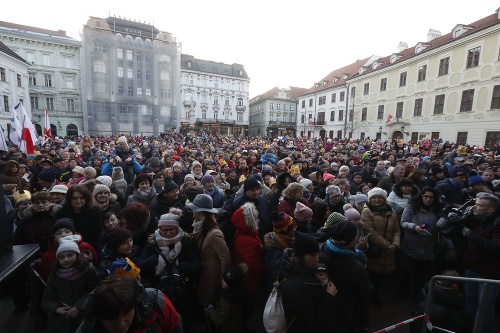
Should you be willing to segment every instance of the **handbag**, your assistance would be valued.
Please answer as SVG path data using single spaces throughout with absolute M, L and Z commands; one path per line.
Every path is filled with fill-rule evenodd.
M 369 241 L 369 245 L 367 250 L 365 253 L 367 257 L 372 259 L 376 259 L 380 257 L 382 253 L 382 251 L 381 247 Z M 384 236 L 383 238 L 385 239 L 387 233 L 388 225 L 388 221 L 387 219 L 385 229 Z
M 182 277 L 175 263 L 169 263 L 164 254 L 155 246 L 154 248 L 163 259 L 168 266 L 164 274 L 160 278 L 159 289 L 174 303 L 181 300 L 185 293 L 186 287 L 186 283 Z
M 266 303 L 263 313 L 263 321 L 264 327 L 267 333 L 286 333 L 288 329 L 295 319 L 295 318 L 288 324 L 286 319 L 281 296 L 279 290 L 279 288 L 283 282 L 288 279 L 285 279 L 278 283 L 277 280 L 274 284 L 274 287 Z

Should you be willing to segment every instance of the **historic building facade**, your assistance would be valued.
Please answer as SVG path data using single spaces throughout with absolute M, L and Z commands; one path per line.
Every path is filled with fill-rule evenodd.
M 180 115 L 180 130 L 187 132 L 192 131 L 197 132 L 201 130 L 214 134 L 235 135 L 247 135 L 249 120 L 249 84 L 250 80 L 243 66 L 235 63 L 231 65 L 222 63 L 198 59 L 184 53 L 181 58 L 181 74 L 180 97 L 181 110 Z
M 295 87 L 290 87 L 286 89 L 275 87 L 270 90 L 251 99 L 250 101 L 249 132 L 250 135 L 261 135 L 265 136 L 286 135 L 296 136 L 297 110 L 298 96 L 304 93 L 308 89 Z
M 83 28 L 82 39 L 83 48 L 82 57 L 82 71 L 85 84 L 84 95 L 84 120 L 91 135 L 121 134 L 158 135 L 172 132 L 178 125 L 177 118 L 178 114 L 180 59 L 180 46 L 170 33 L 161 31 L 149 24 L 115 17 L 101 18 L 91 17 Z
M 81 134 L 84 130 L 82 118 L 83 110 L 81 88 L 80 53 L 81 46 L 80 42 L 66 35 L 65 31 L 60 30 L 56 31 L 4 22 L 0 22 L 0 40 L 30 65 L 26 72 L 21 75 L 21 85 L 17 96 L 12 95 L 11 105 L 16 105 L 23 98 L 23 104 L 28 112 L 32 114 L 32 120 L 39 134 L 42 133 L 44 122 L 44 110 L 47 109 L 51 123 L 52 133 L 56 135 L 74 135 Z M 10 72 L 11 79 L 18 84 L 16 74 Z

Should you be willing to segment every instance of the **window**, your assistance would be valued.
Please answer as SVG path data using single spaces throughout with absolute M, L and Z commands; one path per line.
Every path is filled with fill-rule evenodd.
M 123 77 L 124 72 L 123 71 L 123 67 L 118 67 L 118 77 Z
M 127 50 L 126 53 L 126 59 L 129 60 L 133 60 L 133 55 L 131 50 Z
M 42 54 L 43 64 L 43 65 L 48 66 L 50 66 L 50 55 L 46 54 L 44 54 L 43 56 Z
M 137 88 L 137 97 L 142 97 L 142 88 Z
M 468 132 L 457 132 L 457 137 L 456 141 L 457 145 L 465 145 L 467 142 Z
M 0 80 L 4 82 L 6 82 L 6 75 L 5 68 L 0 67 Z
M 343 110 L 339 110 L 339 114 L 338 121 L 343 121 L 344 117 L 344 112 Z
M 124 91 L 123 86 L 118 86 L 118 95 L 123 95 L 124 93 Z
M 151 80 L 151 76 L 150 71 L 146 71 L 145 76 L 146 80 Z
M 136 73 L 136 79 L 142 80 L 142 70 L 138 69 Z
M 313 99 L 309 99 L 309 107 L 312 107 L 313 105 Z
M 330 117 L 330 121 L 335 121 L 335 111 L 331 111 Z
M 331 101 L 332 103 L 336 102 L 336 93 L 333 93 L 331 97 Z
M 129 68 L 128 70 L 127 68 L 127 77 L 128 79 L 132 79 L 133 77 L 133 70 Z
M 323 105 L 326 104 L 326 96 L 320 96 L 319 99 L 318 105 L 319 103 L 319 105 Z
M 387 78 L 382 78 L 380 82 L 380 91 L 386 91 L 387 87 Z
M 54 103 L 53 98 L 46 98 L 46 106 L 47 110 L 52 111 L 50 110 L 54 110 Z
M 290 105 L 289 107 L 289 111 L 294 111 L 293 105 Z
M 491 104 L 491 109 L 500 109 L 500 85 L 495 85 L 497 86 L 494 86 L 493 94 Z
M 345 93 L 346 92 L 340 92 L 340 101 L 344 101 Z
M 230 102 L 229 97 L 225 97 L 225 106 L 229 106 L 230 104 Z
M 75 104 L 74 99 L 67 99 L 67 110 L 70 112 L 74 112 L 75 110 Z
M 366 121 L 367 119 L 367 107 L 364 107 L 362 108 L 361 121 Z
M 74 87 L 73 82 L 73 78 L 71 77 L 67 77 L 65 78 L 66 88 L 71 89 L 75 88 Z
M 104 44 L 100 43 L 96 43 L 94 46 L 94 51 L 101 52 L 105 53 L 107 50 L 107 46 Z
M 94 72 L 99 73 L 106 73 L 106 63 L 103 61 L 97 60 L 95 61 L 94 62 Z
M 384 119 L 384 105 L 379 105 L 378 108 L 377 120 L 381 120 Z
M 440 60 L 438 75 L 439 76 L 448 74 L 449 68 L 449 63 L 450 59 L 451 58 L 447 57 Z
M 401 74 L 400 72 L 400 76 L 399 85 L 400 87 L 405 86 L 406 86 L 407 76 L 407 72 L 402 72 Z
M 73 57 L 65 57 L 64 59 L 64 63 L 66 68 L 73 68 L 74 66 L 74 62 Z
M 30 96 L 31 108 L 33 110 L 37 110 L 39 109 L 38 98 L 39 97 L 34 96 Z
M 166 89 L 161 89 L 160 92 L 160 98 L 164 99 L 168 98 L 168 93 Z
M 397 119 L 402 118 L 403 114 L 403 102 L 398 102 L 396 106 L 396 117 Z
M 146 55 L 145 58 L 145 62 L 148 62 L 146 63 L 150 62 L 150 56 Z
M 206 119 L 206 111 L 203 110 L 202 113 L 202 119 Z
M 274 103 L 270 103 L 270 108 L 271 110 L 274 109 Z
M 305 120 L 305 115 L 301 115 L 301 124 L 304 124 Z
M 35 56 L 33 52 L 27 52 L 27 61 L 31 64 L 33 64 L 35 61 Z
M 496 144 L 499 144 L 500 142 L 500 131 L 492 131 L 486 133 L 485 146 L 490 147 L 491 147 Z
M 463 112 L 472 111 L 472 107 L 474 95 L 474 89 L 469 89 L 471 90 L 467 90 L 463 91 L 462 96 L 460 108 L 460 112 Z
M 9 103 L 8 96 L 6 95 L 3 96 L 4 104 L 4 110 L 7 112 L 9 109 Z
M 128 96 L 133 96 L 133 87 L 130 87 L 129 85 L 128 90 Z
M 356 87 L 351 87 L 351 97 L 354 98 L 356 94 Z
M 477 47 L 468 51 L 467 59 L 467 63 L 466 68 L 476 67 L 479 65 L 480 47 Z
M 36 74 L 34 73 L 28 73 L 29 79 L 29 85 L 36 86 Z
M 414 109 L 414 113 L 413 116 L 422 116 L 422 110 L 423 102 L 423 98 L 418 98 L 420 99 L 415 99 Z
M 47 74 L 44 75 L 45 86 L 48 87 L 52 87 L 51 75 Z
M 241 106 L 239 107 L 243 106 L 243 98 L 238 98 L 237 101 L 237 106 Z
M 305 108 L 305 100 L 302 100 L 302 108 Z
M 349 112 L 349 121 L 351 121 L 351 123 L 354 119 L 354 109 L 351 109 Z
M 117 58 L 119 59 L 123 59 L 123 49 L 119 48 L 117 50 Z
M 279 103 L 277 103 L 277 110 L 281 110 L 281 104 Z
M 142 61 L 142 54 L 141 53 L 137 53 L 136 56 L 136 60 L 138 61 Z
M 419 66 L 418 73 L 418 78 L 417 80 L 418 82 L 423 81 L 426 79 L 426 71 L 427 65 L 421 65 L 423 66 Z
M 445 95 L 443 94 L 441 95 L 437 95 L 435 98 L 434 113 L 435 115 L 444 113 L 444 107 Z
M 146 91 L 146 97 L 151 98 L 152 97 L 151 93 L 151 89 L 147 88 Z
M 364 86 L 364 95 L 368 95 L 369 93 L 369 83 L 365 83 Z
M 217 121 L 218 121 L 218 113 L 214 113 L 214 120 Z

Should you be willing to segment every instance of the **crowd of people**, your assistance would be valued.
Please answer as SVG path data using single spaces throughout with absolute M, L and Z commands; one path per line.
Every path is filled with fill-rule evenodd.
M 16 315 L 30 307 L 40 309 L 39 329 L 48 328 L 49 332 L 136 332 L 193 332 L 203 326 L 207 332 L 251 332 L 251 315 L 260 314 L 274 286 L 279 289 L 289 332 L 324 331 L 346 333 L 370 331 L 370 306 L 384 307 L 385 296 L 382 290 L 389 273 L 399 275 L 398 298 L 413 297 L 420 301 L 418 309 L 422 313 L 431 277 L 438 274 L 500 280 L 500 147 L 479 147 L 425 139 L 419 142 L 293 138 L 284 136 L 274 138 L 182 135 L 178 133 L 162 137 L 84 137 L 51 140 L 39 148 L 36 154 L 24 155 L 14 144 L 0 154 L 1 179 L 14 244 L 40 244 L 39 258 L 32 265 L 46 286 L 29 283 L 34 275 L 31 269 L 18 272 L 10 282 Z M 469 332 L 477 311 L 483 283 L 450 284 L 442 280 L 442 293 L 456 302 L 440 304 L 449 312 L 427 310 L 432 320 L 455 332 Z M 490 284 L 483 310 L 481 332 L 494 332 L 494 306 L 500 287 Z M 447 320 L 455 313 L 457 320 Z

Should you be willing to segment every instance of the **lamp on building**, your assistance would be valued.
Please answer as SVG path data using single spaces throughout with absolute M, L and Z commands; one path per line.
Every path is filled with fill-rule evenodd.
M 400 129 L 402 133 L 407 134 L 405 135 L 409 135 L 409 132 L 405 132 L 405 127 L 403 124 Z
M 40 123 L 41 119 L 41 115 L 37 115 L 38 116 L 38 120 Z
M 62 129 L 62 126 L 59 120 L 58 121 L 58 125 L 59 129 Z
M 384 130 L 383 129 L 381 125 L 379 128 L 379 133 L 382 134 L 387 135 L 387 133 L 382 131 Z

